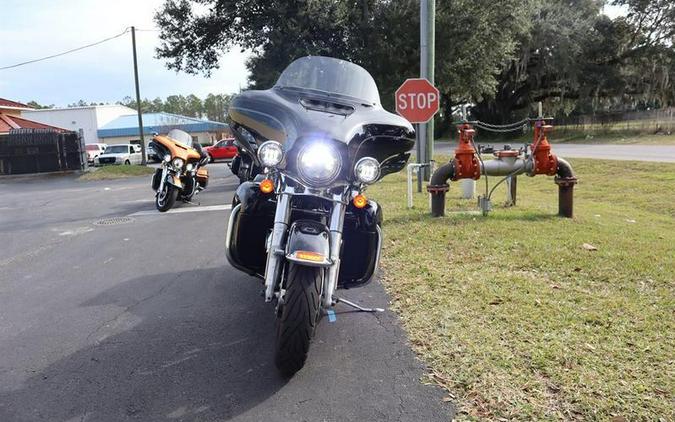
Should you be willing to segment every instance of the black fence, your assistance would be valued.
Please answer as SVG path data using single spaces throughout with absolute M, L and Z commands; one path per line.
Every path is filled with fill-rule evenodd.
M 0 136 L 0 174 L 19 174 L 73 170 L 83 170 L 86 163 L 84 147 L 80 134 L 73 132 L 59 132 L 51 130 L 37 129 L 18 129 L 10 131 L 8 135 Z
M 568 116 L 555 119 L 556 132 L 562 132 L 567 131 L 587 133 L 603 133 L 620 132 L 652 134 L 670 134 L 675 132 L 675 107 L 660 109 L 628 112 L 602 113 L 591 115 Z

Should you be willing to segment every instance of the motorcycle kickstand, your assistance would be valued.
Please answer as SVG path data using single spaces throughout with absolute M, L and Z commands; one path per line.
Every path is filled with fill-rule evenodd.
M 360 311 L 365 312 L 373 313 L 378 312 L 384 312 L 385 310 L 381 308 L 371 308 L 363 307 L 359 305 L 358 304 L 345 299 L 334 296 L 334 298 L 335 304 L 339 303 L 343 303 Z

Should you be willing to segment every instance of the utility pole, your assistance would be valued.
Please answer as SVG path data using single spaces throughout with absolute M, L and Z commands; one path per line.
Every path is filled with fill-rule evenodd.
M 434 79 L 435 49 L 435 0 L 420 0 L 420 78 L 426 78 L 432 85 L 436 85 Z M 433 159 L 434 125 L 433 117 L 429 122 L 420 125 L 418 141 L 419 146 L 418 151 L 418 163 L 429 163 Z M 423 171 L 425 181 L 429 181 L 431 173 L 429 167 L 425 167 Z
M 141 143 L 142 165 L 147 165 L 146 149 L 143 130 L 143 126 L 139 82 L 136 47 L 135 28 L 134 26 L 131 26 L 133 56 L 133 60 L 136 98 L 137 104 L 138 123 L 140 139 Z

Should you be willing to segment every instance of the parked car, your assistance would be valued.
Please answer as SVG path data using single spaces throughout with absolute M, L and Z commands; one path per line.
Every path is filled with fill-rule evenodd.
M 150 145 L 149 144 L 146 148 L 147 160 L 150 162 L 160 162 L 161 160 L 156 150 Z
M 142 164 L 142 157 L 140 145 L 124 144 L 118 144 L 116 145 L 109 145 L 104 152 L 94 159 L 94 165 L 122 164 L 126 165 L 135 164 Z
M 237 148 L 234 143 L 235 140 L 232 138 L 230 139 L 224 139 L 218 142 L 214 146 L 205 147 L 204 150 L 210 157 L 210 162 L 221 159 L 230 159 L 234 158 L 237 154 Z
M 91 144 L 86 144 L 85 149 L 87 156 L 88 163 L 93 166 L 95 158 L 104 152 L 108 144 L 102 143 L 93 143 Z

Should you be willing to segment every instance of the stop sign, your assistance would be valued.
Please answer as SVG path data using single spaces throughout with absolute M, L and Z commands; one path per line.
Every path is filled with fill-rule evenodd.
M 427 79 L 421 78 L 415 79 L 407 79 L 397 90 L 395 94 L 396 112 L 412 123 L 425 123 L 431 119 L 439 110 L 440 96 L 439 92 Z

